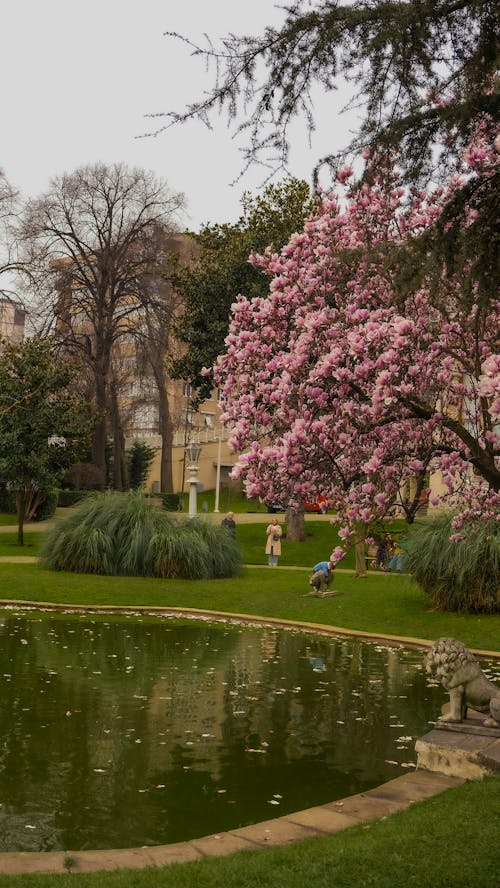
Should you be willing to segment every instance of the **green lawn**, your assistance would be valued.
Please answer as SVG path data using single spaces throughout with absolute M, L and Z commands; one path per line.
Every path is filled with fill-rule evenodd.
M 17 524 L 17 518 L 15 514 L 4 513 L 0 513 L 0 526 L 7 526 L 11 525 L 16 526 Z
M 4 532 L 0 533 L 0 556 L 37 556 L 41 547 L 43 538 L 43 534 L 39 532 L 29 531 L 24 533 L 24 544 L 22 547 L 17 544 L 17 531 L 13 532 Z
M 336 529 L 329 521 L 319 521 L 312 519 L 306 521 L 306 540 L 302 542 L 291 542 L 286 537 L 286 524 L 280 519 L 281 523 L 285 530 L 285 534 L 282 543 L 282 555 L 279 560 L 280 566 L 294 566 L 311 567 L 319 561 L 328 559 L 333 548 L 340 543 Z M 237 536 L 242 549 L 244 563 L 249 564 L 267 565 L 267 557 L 265 553 L 266 533 L 266 523 L 237 523 Z M 351 550 L 342 562 L 341 567 L 345 568 L 354 569 L 354 554 Z

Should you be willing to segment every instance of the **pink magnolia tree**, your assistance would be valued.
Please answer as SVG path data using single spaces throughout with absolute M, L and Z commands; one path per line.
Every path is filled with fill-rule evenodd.
M 368 162 L 368 177 L 357 183 L 350 168 L 339 172 L 337 193 L 323 197 L 321 211 L 278 253 L 251 257 L 251 261 L 266 271 L 271 281 L 267 297 L 250 300 L 240 295 L 233 306 L 226 353 L 219 358 L 214 373 L 222 391 L 224 423 L 231 429 L 231 447 L 240 454 L 235 473 L 244 479 L 247 493 L 271 500 L 285 497 L 297 507 L 314 492 L 326 494 L 339 518 L 341 539 L 350 540 L 356 531 L 398 504 L 411 523 L 418 505 L 430 494 L 427 484 L 429 472 L 441 473 L 443 493 L 431 501 L 435 505 L 445 497 L 461 509 L 457 524 L 469 517 L 490 518 L 498 513 L 500 480 L 498 423 L 500 404 L 498 341 L 500 302 L 494 298 L 474 298 L 474 286 L 464 293 L 461 275 L 432 270 L 422 274 L 418 286 L 402 292 L 393 256 L 431 230 L 465 178 L 490 176 L 498 157 L 490 141 L 479 139 L 463 160 L 463 170 L 446 187 L 428 193 L 405 187 L 393 166 Z M 474 207 L 468 206 L 463 227 L 474 221 Z M 333 554 L 337 561 L 343 554 L 340 548 Z

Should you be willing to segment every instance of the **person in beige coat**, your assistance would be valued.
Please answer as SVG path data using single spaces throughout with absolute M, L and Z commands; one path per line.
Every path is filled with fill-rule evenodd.
M 273 517 L 266 530 L 267 539 L 266 544 L 265 551 L 268 556 L 268 565 L 275 567 L 278 563 L 278 558 L 281 554 L 281 544 L 282 530 L 276 517 Z

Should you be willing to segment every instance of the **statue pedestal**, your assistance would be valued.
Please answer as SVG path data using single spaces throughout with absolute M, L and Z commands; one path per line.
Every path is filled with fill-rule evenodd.
M 456 723 L 437 721 L 433 730 L 416 741 L 417 767 L 423 769 L 469 780 L 481 778 L 488 775 L 500 775 L 500 729 L 482 725 L 486 715 L 469 710 L 469 716 L 464 722 Z

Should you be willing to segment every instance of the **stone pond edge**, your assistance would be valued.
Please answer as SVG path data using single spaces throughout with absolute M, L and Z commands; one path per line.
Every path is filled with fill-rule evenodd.
M 180 843 L 150 847 L 101 850 L 29 852 L 0 852 L 0 874 L 84 872 L 110 871 L 118 869 L 157 867 L 231 854 L 237 851 L 284 845 L 313 836 L 322 836 L 385 817 L 414 803 L 466 782 L 464 778 L 418 769 L 413 772 L 399 776 L 371 790 L 337 801 L 245 827 Z M 425 639 L 353 630 L 316 623 L 202 609 L 173 607 L 58 604 L 40 601 L 0 599 L 0 608 L 12 609 L 49 610 L 66 613 L 143 614 L 154 616 L 173 616 L 228 621 L 254 626 L 270 626 L 316 632 L 329 636 L 354 637 L 369 641 L 390 643 L 425 650 L 434 642 Z M 474 649 L 474 655 L 491 658 L 500 658 L 500 652 Z

